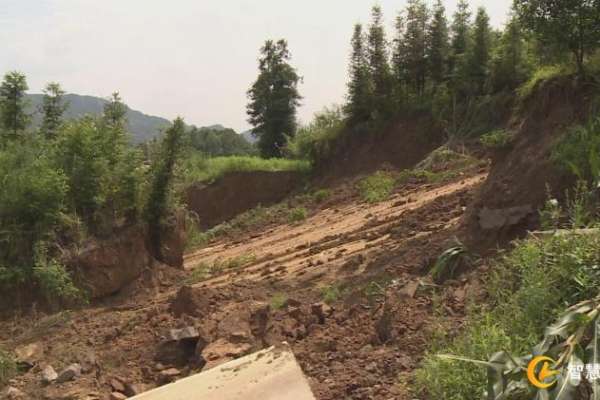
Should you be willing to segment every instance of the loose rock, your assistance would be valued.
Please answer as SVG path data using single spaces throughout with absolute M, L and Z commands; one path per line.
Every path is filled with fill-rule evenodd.
M 41 375 L 41 380 L 44 385 L 46 385 L 51 383 L 57 380 L 58 376 L 58 375 L 54 369 L 51 365 L 48 365 L 42 370 Z
M 81 374 L 82 369 L 81 365 L 76 363 L 77 364 L 72 364 L 62 371 L 58 376 L 56 380 L 57 383 L 62 383 L 73 380 L 80 376 Z

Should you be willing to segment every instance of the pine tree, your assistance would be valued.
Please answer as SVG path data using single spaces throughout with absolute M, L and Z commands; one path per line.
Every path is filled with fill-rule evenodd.
M 253 134 L 258 137 L 258 146 L 263 157 L 281 157 L 288 137 L 293 137 L 297 128 L 296 110 L 300 103 L 301 97 L 297 88 L 298 84 L 301 80 L 296 71 L 289 63 L 290 57 L 287 43 L 284 39 L 274 42 L 269 39 L 261 49 L 261 57 L 259 61 L 259 76 L 248 92 L 249 103 L 247 107 L 248 121 L 253 127 Z
M 433 16 L 428 29 L 427 61 L 431 78 L 433 82 L 434 86 L 438 86 L 446 79 L 447 73 L 449 42 L 448 24 L 445 12 L 445 8 L 441 0 L 437 0 L 433 10 Z
M 499 45 L 491 63 L 491 72 L 492 90 L 497 91 L 505 89 L 514 89 L 527 79 L 530 67 L 526 58 L 525 40 L 518 19 L 513 15 L 507 24 L 499 42 Z
M 427 32 L 428 12 L 426 4 L 423 0 L 408 0 L 406 12 L 405 27 L 404 36 L 402 40 L 403 55 L 404 59 L 403 64 L 408 80 L 412 85 L 413 89 L 417 95 L 422 95 L 425 88 L 427 72 L 427 60 L 426 56 L 427 44 Z
M 348 89 L 347 104 L 343 109 L 353 123 L 366 121 L 371 117 L 372 91 L 366 54 L 365 44 L 365 40 L 361 24 L 355 24 L 354 31 L 351 42 L 352 50 L 350 60 Z
M 464 57 L 468 47 L 468 40 L 470 28 L 470 20 L 471 14 L 469 10 L 469 6 L 467 0 L 459 0 L 452 24 L 451 54 L 450 57 L 450 71 L 452 74 L 456 74 L 455 68 L 460 68 L 459 65 Z
M 25 93 L 28 89 L 25 75 L 15 71 L 13 71 L 6 74 L 0 88 L 0 119 L 3 137 L 3 144 L 8 140 L 13 140 L 17 138 L 20 132 L 24 131 L 28 125 L 30 118 L 26 113 L 25 108 L 27 104 L 25 97 Z
M 123 103 L 119 93 L 118 92 L 114 92 L 109 100 L 109 102 L 104 105 L 103 113 L 103 117 L 106 122 L 110 125 L 115 127 L 118 126 L 123 126 L 126 122 L 127 106 Z
M 490 57 L 490 34 L 489 17 L 484 7 L 479 7 L 478 9 L 473 31 L 473 44 L 469 59 L 469 74 L 475 85 L 479 94 L 483 93 L 485 84 L 488 74 L 488 65 Z
M 392 104 L 392 79 L 388 57 L 387 42 L 383 22 L 382 9 L 378 6 L 372 7 L 372 19 L 367 39 L 368 46 L 367 51 L 369 71 L 372 79 L 373 87 L 373 108 L 377 117 L 390 115 Z
M 42 134 L 48 139 L 52 139 L 56 137 L 58 130 L 62 123 L 62 118 L 67 106 L 64 100 L 64 92 L 59 83 L 52 82 L 47 84 L 47 85 L 43 91 L 43 100 L 41 109 L 43 114 L 41 129 Z
M 123 102 L 118 92 L 115 92 L 104 106 L 101 128 L 103 132 L 102 141 L 103 151 L 107 158 L 112 164 L 116 163 L 119 158 L 126 149 L 127 139 L 127 134 L 126 127 L 127 121 L 126 117 L 127 111 L 127 107 Z

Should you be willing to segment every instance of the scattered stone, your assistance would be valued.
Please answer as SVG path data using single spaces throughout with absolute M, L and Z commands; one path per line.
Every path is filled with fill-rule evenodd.
M 167 340 L 170 341 L 195 340 L 199 340 L 200 335 L 197 329 L 193 326 L 189 326 L 182 329 L 170 329 L 167 335 Z
M 400 298 L 401 297 L 408 298 L 414 298 L 418 288 L 420 285 L 418 281 L 412 281 L 403 286 L 399 291 Z
M 203 370 L 207 370 L 224 363 L 247 354 L 251 350 L 252 346 L 247 343 L 233 343 L 221 338 L 205 347 L 202 351 L 200 355 L 206 362 L 206 364 L 203 368 Z
M 125 389 L 124 393 L 129 397 L 132 397 L 142 393 L 146 391 L 147 387 L 143 384 L 139 383 L 128 383 L 125 385 Z
M 205 288 L 199 289 L 187 285 L 180 288 L 172 302 L 171 300 L 170 308 L 171 312 L 177 317 L 184 315 L 188 315 L 196 317 L 204 317 L 210 312 L 210 297 L 212 293 L 209 289 Z
M 58 376 L 58 375 L 54 369 L 51 365 L 47 365 L 41 372 L 41 380 L 42 384 L 47 385 L 57 380 Z
M 333 312 L 333 311 L 332 307 L 327 304 L 323 302 L 319 302 L 311 305 L 311 310 L 312 314 L 316 316 L 318 319 L 320 324 L 324 324 L 326 317 L 329 317 Z
M 16 358 L 17 362 L 23 366 L 28 369 L 32 367 L 43 358 L 43 345 L 39 342 L 33 343 L 17 347 L 14 351 Z
M 6 391 L 5 392 L 6 399 L 11 400 L 24 400 L 25 398 L 25 393 L 18 389 L 14 387 L 8 387 Z
M 373 363 L 370 363 L 365 366 L 365 370 L 368 372 L 376 372 L 377 370 L 377 364 L 375 362 L 371 362 Z
M 127 398 L 127 396 L 122 393 L 116 392 L 112 392 L 109 397 L 109 400 L 126 400 Z
M 177 376 L 181 375 L 181 371 L 175 368 L 170 368 L 165 370 L 164 370 L 159 373 L 158 382 L 159 385 L 164 385 L 175 381 Z
M 58 376 L 56 380 L 57 383 L 62 383 L 73 380 L 80 376 L 82 371 L 82 368 L 80 364 L 74 363 L 76 364 L 72 364 L 63 370 Z
M 125 386 L 122 380 L 118 378 L 111 378 L 109 382 L 110 385 L 115 392 L 125 392 Z

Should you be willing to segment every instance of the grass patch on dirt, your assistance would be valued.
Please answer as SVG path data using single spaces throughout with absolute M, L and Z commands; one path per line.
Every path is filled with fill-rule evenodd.
M 436 183 L 445 182 L 456 178 L 466 170 L 478 164 L 479 160 L 467 154 L 459 153 L 450 149 L 446 146 L 442 146 L 431 153 L 413 169 L 401 171 L 397 176 L 397 184 L 405 184 L 409 182 L 428 183 Z
M 503 129 L 499 129 L 487 133 L 483 135 L 479 138 L 480 143 L 486 148 L 491 149 L 499 149 L 507 147 L 511 142 L 513 137 L 511 133 Z
M 13 357 L 7 352 L 0 348 L 0 388 L 4 387 L 12 377 L 14 377 L 17 372 L 17 365 Z
M 381 202 L 389 198 L 395 186 L 396 182 L 395 178 L 390 173 L 383 171 L 378 171 L 373 174 L 359 181 L 358 186 L 359 193 L 364 201 L 371 203 Z
M 288 213 L 288 221 L 291 223 L 295 223 L 300 222 L 306 219 L 308 214 L 307 208 L 303 207 L 296 207 L 291 209 L 290 209 Z
M 487 373 L 486 369 L 473 364 L 438 358 L 436 354 L 449 354 L 479 360 L 487 360 L 498 351 L 506 351 L 514 355 L 527 354 L 542 336 L 547 325 L 551 322 L 568 306 L 596 296 L 600 288 L 600 234 L 596 233 L 588 235 L 569 235 L 548 237 L 543 239 L 531 238 L 517 242 L 514 248 L 497 259 L 487 279 L 486 286 L 490 300 L 488 305 L 470 305 L 464 330 L 453 339 L 448 339 L 444 318 L 438 320 L 439 326 L 434 331 L 433 345 L 416 374 L 415 390 L 428 397 L 452 400 L 482 397 L 486 389 Z
M 207 158 L 197 155 L 189 157 L 184 164 L 184 174 L 187 182 L 205 182 L 209 183 L 214 181 L 228 173 L 233 172 L 268 171 L 272 172 L 283 171 L 288 171 L 309 172 L 311 167 L 309 162 L 304 160 L 294 160 L 278 158 L 267 159 L 251 156 L 235 156 Z
M 286 305 L 288 298 L 288 296 L 282 293 L 277 293 L 271 298 L 270 303 L 270 305 L 273 310 L 277 310 L 282 309 Z
M 225 260 L 218 259 L 211 263 L 202 262 L 194 267 L 193 268 L 189 277 L 185 280 L 186 284 L 194 284 L 206 280 L 227 270 L 241 268 L 250 264 L 256 261 L 256 256 L 253 254 L 244 254 Z
M 331 285 L 333 286 L 328 286 L 324 287 L 321 289 L 321 293 L 323 301 L 324 302 L 329 305 L 330 305 L 337 301 L 342 295 L 342 291 L 339 286 Z

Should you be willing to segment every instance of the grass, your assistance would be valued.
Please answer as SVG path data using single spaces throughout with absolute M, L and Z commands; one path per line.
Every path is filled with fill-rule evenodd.
M 390 173 L 383 171 L 376 171 L 374 174 L 362 179 L 358 184 L 358 189 L 360 194 L 364 201 L 371 203 L 381 202 L 389 198 L 395 186 L 396 182 L 395 178 Z
M 307 208 L 303 207 L 296 207 L 291 209 L 290 209 L 288 213 L 288 220 L 290 223 L 294 223 L 302 221 L 306 219 L 308 214 Z
M 507 131 L 502 129 L 498 129 L 485 134 L 481 136 L 479 140 L 481 144 L 485 147 L 489 149 L 501 149 L 507 147 L 511 143 L 512 139 L 511 133 Z
M 186 181 L 190 183 L 197 182 L 203 182 L 208 183 L 213 182 L 224 175 L 231 172 L 266 171 L 274 172 L 279 171 L 288 171 L 309 172 L 310 168 L 310 162 L 303 160 L 292 160 L 279 158 L 265 159 L 253 156 L 237 156 L 206 158 L 199 155 L 192 155 L 185 161 L 184 166 Z
M 403 184 L 414 181 L 429 183 L 435 183 L 444 182 L 458 177 L 461 172 L 477 164 L 478 160 L 466 154 L 462 154 L 452 150 L 445 146 L 442 146 L 434 151 L 426 158 L 417 165 L 414 169 L 401 171 L 397 176 L 397 184 Z
M 321 293 L 323 301 L 327 304 L 331 304 L 335 302 L 341 297 L 342 293 L 341 289 L 337 286 L 331 285 L 333 286 L 328 286 L 324 287 L 321 289 Z
M 314 202 L 318 204 L 322 203 L 330 198 L 332 193 L 329 189 L 319 189 L 312 194 L 312 198 Z
M 273 310 L 278 310 L 282 309 L 286 305 L 288 298 L 288 296 L 282 293 L 277 293 L 271 298 L 270 305 Z
M 573 74 L 575 70 L 573 66 L 569 64 L 558 64 L 556 65 L 544 66 L 537 69 L 528 81 L 521 86 L 517 91 L 518 96 L 522 100 L 528 99 L 538 87 L 545 82 L 557 77 Z
M 11 378 L 16 374 L 17 370 L 17 365 L 13 357 L 7 352 L 1 349 L 0 350 L 0 388 L 6 385 Z
M 186 280 L 186 284 L 194 284 L 205 280 L 226 270 L 242 268 L 256 261 L 256 256 L 253 254 L 244 254 L 225 260 L 218 259 L 211 263 L 202 262 L 193 268 L 191 274 Z
M 515 355 L 527 353 L 540 340 L 546 326 L 556 318 L 567 306 L 595 296 L 600 289 L 600 234 L 586 235 L 570 235 L 549 237 L 541 239 L 533 238 L 517 242 L 513 250 L 503 255 L 496 263 L 486 283 L 491 306 L 471 306 L 463 332 L 453 339 L 448 339 L 442 319 L 430 351 L 416 375 L 415 388 L 424 389 L 426 397 L 452 400 L 482 397 L 486 386 L 486 369 L 478 366 L 439 358 L 436 353 L 451 354 L 486 361 L 494 353 L 503 350 Z

